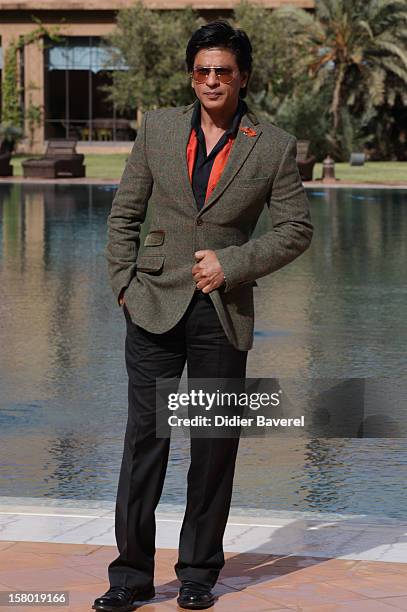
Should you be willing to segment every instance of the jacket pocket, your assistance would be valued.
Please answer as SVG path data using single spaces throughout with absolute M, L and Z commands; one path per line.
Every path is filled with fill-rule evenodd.
M 158 272 L 162 269 L 165 257 L 165 255 L 144 255 L 144 254 L 137 258 L 136 265 L 137 271 L 144 272 Z
M 149 232 L 146 236 L 144 242 L 144 246 L 159 246 L 163 244 L 164 242 L 165 234 L 164 230 L 156 230 Z
M 238 286 L 236 287 L 248 286 L 253 287 L 257 287 L 258 285 L 258 284 L 255 280 L 253 281 L 242 281 L 236 285 Z
M 270 177 L 260 177 L 249 179 L 239 178 L 235 177 L 234 181 L 237 187 L 261 187 L 266 184 L 270 181 Z

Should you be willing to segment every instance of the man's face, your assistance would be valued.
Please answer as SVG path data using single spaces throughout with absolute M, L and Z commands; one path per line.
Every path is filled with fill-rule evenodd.
M 194 64 L 194 68 L 213 67 L 220 68 L 233 71 L 233 78 L 231 82 L 227 84 L 221 82 L 214 70 L 210 71 L 206 81 L 203 83 L 197 83 L 193 78 L 191 81 L 192 86 L 203 107 L 209 111 L 233 110 L 236 106 L 238 101 L 240 89 L 246 85 L 249 75 L 245 72 L 240 73 L 234 53 L 228 49 L 222 48 L 201 49 L 195 57 Z

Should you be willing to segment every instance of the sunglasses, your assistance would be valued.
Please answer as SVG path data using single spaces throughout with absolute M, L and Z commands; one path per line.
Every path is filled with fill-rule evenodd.
M 234 78 L 234 70 L 229 68 L 221 67 L 199 67 L 192 70 L 191 76 L 196 83 L 202 84 L 206 82 L 212 69 L 215 71 L 216 76 L 220 82 L 224 84 L 228 84 L 232 82 Z

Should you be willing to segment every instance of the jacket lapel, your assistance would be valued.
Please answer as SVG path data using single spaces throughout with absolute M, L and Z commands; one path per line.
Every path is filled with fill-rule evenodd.
M 199 213 L 203 213 L 215 203 L 232 181 L 239 170 L 252 150 L 260 135 L 262 130 L 258 125 L 258 121 L 254 114 L 249 111 L 241 117 L 242 118 L 235 141 L 233 145 L 228 159 L 221 176 L 215 188 Z M 239 128 L 248 127 L 256 133 L 252 136 L 248 136 Z
M 237 135 L 221 177 L 215 187 L 202 209 L 198 213 L 192 186 L 189 179 L 186 151 L 191 129 L 191 120 L 194 103 L 184 107 L 179 117 L 179 121 L 175 131 L 174 154 L 176 154 L 181 168 L 181 181 L 184 192 L 196 212 L 200 215 L 213 205 L 219 198 L 231 182 L 243 164 L 253 148 L 259 137 L 262 131 L 258 124 L 258 120 L 255 114 L 249 110 L 242 116 Z M 256 135 L 247 135 L 239 128 L 247 127 L 254 131 Z
M 186 198 L 193 207 L 194 211 L 197 212 L 197 207 L 191 183 L 189 179 L 187 156 L 187 147 L 191 130 L 191 121 L 194 103 L 182 108 L 181 113 L 177 117 L 174 123 L 174 146 L 173 153 L 176 158 L 176 166 L 181 169 L 181 174 L 180 179 L 182 188 Z

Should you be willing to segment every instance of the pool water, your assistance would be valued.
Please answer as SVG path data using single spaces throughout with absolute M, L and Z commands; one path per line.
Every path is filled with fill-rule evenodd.
M 125 322 L 108 283 L 104 253 L 106 241 L 106 222 L 116 185 L 25 184 L 1 184 L 0 189 L 1 258 L 0 277 L 2 292 L 0 319 L 0 489 L 2 496 L 15 496 L 115 500 L 127 413 L 127 382 L 124 361 Z M 247 375 L 304 381 L 355 377 L 379 381 L 388 390 L 404 384 L 406 379 L 407 215 L 406 190 L 317 189 L 308 190 L 315 232 L 311 248 L 290 265 L 260 280 L 255 290 L 256 322 L 254 347 L 249 353 Z M 380 438 L 241 438 L 232 505 L 248 508 L 356 513 L 405 517 L 407 504 L 407 445 L 405 437 Z M 179 504 L 184 502 L 189 449 L 183 437 L 174 435 L 162 502 Z M 259 220 L 255 236 L 269 228 L 266 212 Z

